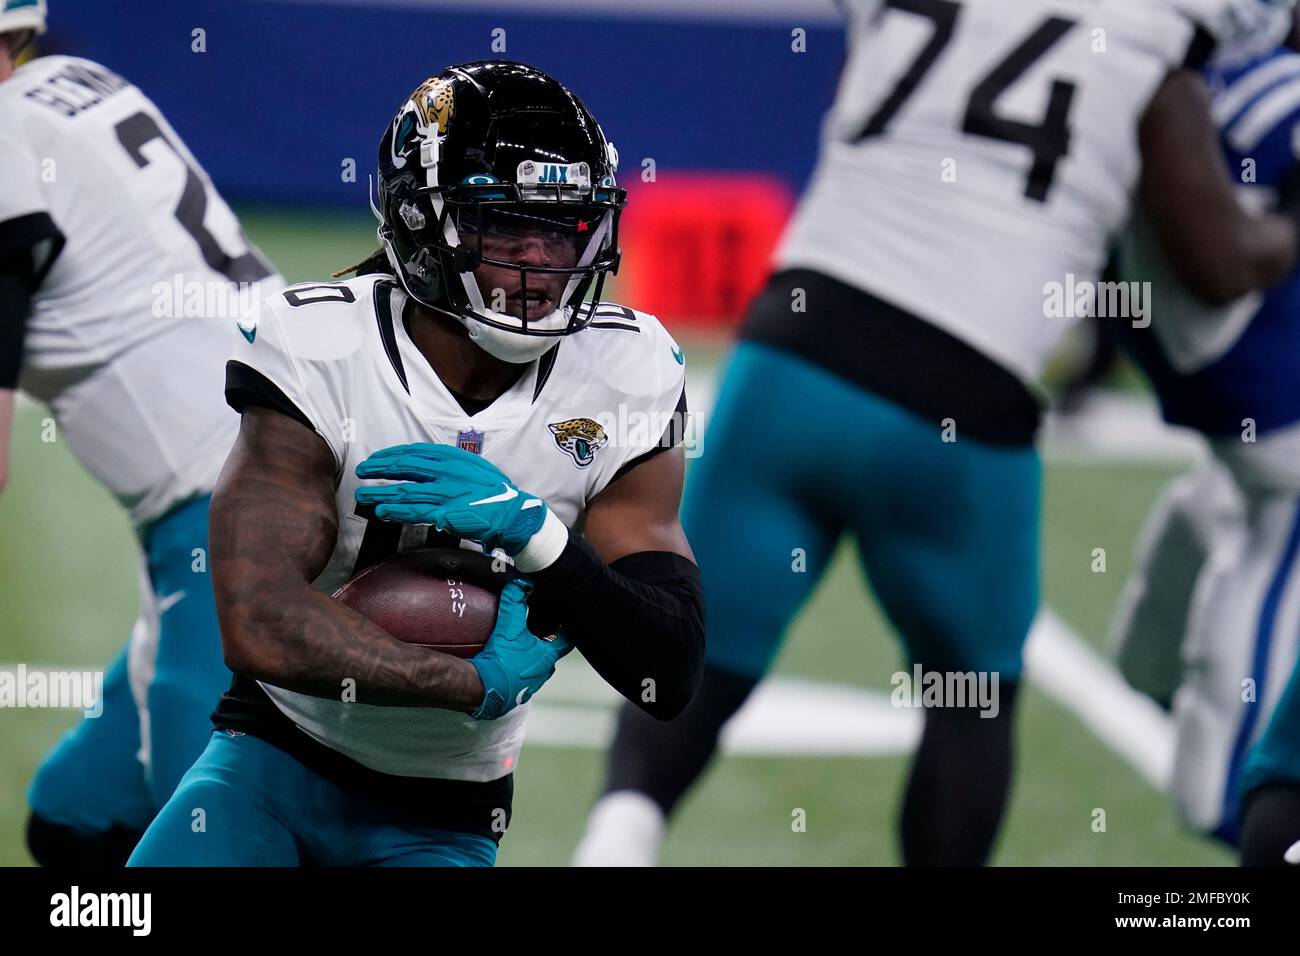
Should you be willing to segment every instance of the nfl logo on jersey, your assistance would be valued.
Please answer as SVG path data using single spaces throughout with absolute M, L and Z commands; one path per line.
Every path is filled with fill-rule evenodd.
M 458 432 L 456 443 L 458 447 L 466 451 L 476 454 L 482 454 L 482 450 L 484 437 L 484 433 L 472 429 Z

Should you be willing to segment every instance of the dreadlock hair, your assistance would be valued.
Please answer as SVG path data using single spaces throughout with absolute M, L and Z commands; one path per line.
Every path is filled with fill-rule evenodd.
M 354 265 L 331 274 L 331 278 L 340 278 L 347 275 L 352 274 L 358 277 L 373 274 L 396 276 L 394 271 L 383 248 L 377 250 L 365 259 Z

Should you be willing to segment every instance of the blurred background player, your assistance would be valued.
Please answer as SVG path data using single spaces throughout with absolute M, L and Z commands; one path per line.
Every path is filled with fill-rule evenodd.
M 1300 753 L 1294 688 L 1286 691 L 1292 701 L 1269 722 L 1295 668 L 1300 637 L 1300 286 L 1300 272 L 1268 291 L 1217 309 L 1199 301 L 1179 278 L 1141 215 L 1121 243 L 1120 279 L 1152 282 L 1152 324 L 1141 329 L 1115 322 L 1125 345 L 1146 372 L 1159 398 L 1166 421 L 1204 434 L 1211 454 L 1193 471 L 1172 481 L 1147 522 L 1136 570 L 1116 620 L 1121 670 L 1130 682 L 1173 711 L 1177 735 L 1172 785 L 1176 805 L 1187 826 L 1235 845 L 1242 836 L 1243 806 L 1251 816 L 1250 837 L 1241 842 L 1243 861 L 1281 864 L 1285 852 L 1300 836 Z M 1294 208 L 1300 172 L 1300 59 L 1293 30 L 1289 45 L 1240 62 L 1216 62 L 1208 74 L 1227 167 L 1246 207 L 1258 210 L 1279 202 Z
M 704 635 L 699 574 L 678 519 L 684 464 L 679 420 L 685 411 L 685 366 L 681 350 L 653 316 L 599 300 L 605 277 L 618 263 L 618 218 L 626 198 L 615 182 L 617 155 L 588 109 L 559 81 L 521 62 L 483 61 L 450 67 L 422 83 L 405 101 L 378 145 L 380 250 L 356 268 L 361 277 L 335 284 L 295 286 L 267 302 L 228 366 L 227 399 L 242 414 L 240 431 L 212 504 L 214 575 L 225 652 L 237 675 L 217 710 L 211 742 L 132 854 L 131 865 L 493 865 L 511 811 L 514 776 L 531 702 L 570 640 L 603 679 L 655 720 L 679 715 L 699 687 Z M 505 553 L 533 585 L 526 624 L 521 587 L 506 585 L 494 635 L 470 661 L 398 640 L 329 594 L 374 563 L 411 547 L 458 545 L 462 538 Z M 662 434 L 608 434 L 598 420 L 619 410 L 669 424 Z M 191 814 L 202 807 L 207 827 L 195 833 Z M 355 682 L 355 699 L 340 699 L 348 680 Z
M 1 0 L 0 34 L 0 485 L 5 479 L 16 386 L 48 406 L 75 455 L 130 513 L 141 549 L 140 616 L 130 643 L 105 674 L 102 716 L 83 719 L 45 760 L 30 789 L 29 850 L 41 864 L 123 864 L 142 831 L 203 747 L 210 732 L 209 714 L 230 678 L 224 667 L 206 562 L 208 497 L 238 426 L 221 402 L 222 368 L 236 334 L 234 316 L 175 315 L 175 295 L 189 296 L 197 282 L 204 303 L 242 283 L 259 283 L 251 291 L 279 288 L 278 276 L 244 237 L 236 219 L 157 108 L 129 82 L 91 61 L 63 56 L 42 57 L 15 69 L 15 58 L 45 27 L 45 2 Z
M 1058 0 L 861 0 L 850 4 L 850 52 L 836 103 L 825 124 L 820 165 L 776 257 L 777 272 L 752 306 L 723 382 L 705 454 L 691 480 L 682 515 L 701 564 L 709 610 L 708 662 L 701 693 L 681 719 L 659 726 L 626 706 L 620 714 L 605 787 L 574 860 L 581 864 L 654 862 L 667 817 L 711 758 L 723 723 L 740 707 L 771 663 L 787 625 L 816 582 L 841 534 L 853 533 L 865 574 L 912 661 L 930 672 L 990 672 L 1001 679 L 998 714 L 991 718 L 976 708 L 928 708 L 903 802 L 900 845 L 906 864 L 982 864 L 988 859 L 1005 805 L 1012 769 L 1012 729 L 1023 644 L 1038 605 L 1040 463 L 1033 444 L 1041 412 L 1033 391 L 1047 358 L 1073 321 L 1045 312 L 1048 283 L 1095 282 L 1137 188 L 1173 263 L 1196 293 L 1222 303 L 1283 278 L 1296 262 L 1296 227 L 1287 217 L 1244 213 L 1232 196 L 1201 79 L 1185 66 L 1201 66 L 1217 42 L 1273 43 L 1291 5 L 1249 0 L 1108 0 L 1086 5 Z

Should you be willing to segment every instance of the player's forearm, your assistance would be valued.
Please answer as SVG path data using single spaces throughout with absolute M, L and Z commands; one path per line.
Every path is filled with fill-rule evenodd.
M 553 565 L 529 575 L 537 586 L 531 602 L 537 618 L 530 617 L 530 629 L 562 630 L 601 676 L 631 702 L 658 719 L 671 720 L 692 701 L 702 676 L 705 636 L 703 599 L 697 567 L 683 556 L 664 552 L 639 552 L 606 565 L 587 543 L 574 535 Z
M 1227 302 L 1253 291 L 1270 289 L 1285 279 L 1296 268 L 1300 247 L 1300 216 L 1267 215 L 1251 217 L 1239 224 L 1240 240 L 1237 247 L 1241 253 L 1241 281 L 1246 287 L 1230 291 L 1236 292 L 1222 301 Z
M 237 672 L 287 689 L 324 698 L 342 699 L 374 705 L 434 707 L 469 712 L 482 703 L 483 686 L 474 667 L 464 660 L 434 650 L 398 641 L 354 610 L 305 585 L 272 585 L 251 589 L 218 606 L 227 665 Z
M 480 705 L 484 690 L 473 666 L 458 658 L 398 641 L 361 615 L 309 586 L 328 562 L 338 533 L 330 452 L 314 433 L 280 414 L 253 408 L 244 414 L 239 435 L 214 492 L 209 518 L 213 586 L 227 664 L 238 673 L 306 694 L 378 705 L 439 707 L 467 712 Z
M 1275 285 L 1295 267 L 1298 248 L 1296 227 L 1284 215 L 1255 215 L 1245 210 L 1237 199 L 1212 116 L 1208 90 L 1199 75 L 1180 69 L 1166 78 L 1143 118 L 1139 136 L 1143 161 L 1143 203 L 1174 268 L 1192 291 L 1214 304 L 1226 304 L 1250 292 Z
M 1216 234 L 1220 240 L 1213 244 L 1202 236 L 1199 242 L 1187 243 L 1176 258 L 1175 265 L 1183 279 L 1197 295 L 1214 305 L 1225 305 L 1253 292 L 1267 290 L 1286 278 L 1295 267 L 1300 241 L 1300 220 L 1277 214 L 1252 215 L 1235 209 L 1216 225 L 1205 229 L 1205 235 Z M 1176 241 L 1165 239 L 1167 248 Z

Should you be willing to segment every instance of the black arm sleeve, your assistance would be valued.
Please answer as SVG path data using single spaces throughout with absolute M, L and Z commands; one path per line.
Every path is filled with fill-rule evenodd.
M 0 261 L 0 389 L 12 389 L 16 387 L 22 363 L 27 322 L 30 309 L 31 291 L 29 283 L 6 270 L 4 263 Z
M 705 642 L 704 603 L 698 568 L 685 557 L 668 552 L 638 552 L 606 565 L 585 540 L 573 535 L 558 559 L 550 567 L 529 575 L 536 587 L 530 601 L 529 627 L 534 633 L 546 634 L 561 630 L 605 681 L 649 715 L 668 721 L 682 712 L 696 694 L 702 675 Z
M 26 332 L 32 297 L 63 247 L 63 236 L 46 213 L 36 213 L 15 218 L 0 224 L 0 388 L 11 389 L 16 386 L 22 362 Z M 43 241 L 49 244 L 41 250 L 41 261 L 37 261 L 36 249 Z

